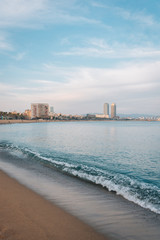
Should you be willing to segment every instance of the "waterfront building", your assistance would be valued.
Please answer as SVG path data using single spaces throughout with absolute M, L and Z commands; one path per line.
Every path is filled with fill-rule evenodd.
M 31 106 L 31 117 L 32 119 L 37 118 L 48 118 L 49 116 L 49 105 L 46 103 L 32 103 Z
M 104 115 L 108 115 L 109 117 L 109 104 L 108 103 L 104 103 Z
M 52 106 L 50 106 L 50 113 L 52 113 L 53 115 L 54 111 L 54 107 Z
M 113 103 L 111 105 L 111 118 L 115 118 L 116 116 L 116 105 L 117 104 Z
M 29 109 L 25 110 L 24 114 L 23 114 L 26 119 L 31 119 L 31 111 L 32 110 Z
M 54 111 L 54 107 L 52 105 L 50 108 L 49 115 L 52 120 L 55 115 Z
M 96 116 L 95 114 L 96 118 L 100 118 L 104 119 L 105 118 L 109 118 L 109 115 L 103 114 L 96 114 Z

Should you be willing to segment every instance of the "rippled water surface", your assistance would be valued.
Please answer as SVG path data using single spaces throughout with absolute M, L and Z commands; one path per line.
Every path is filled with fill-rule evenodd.
M 6 125 L 0 126 L 0 147 L 5 148 L 12 149 L 14 154 L 20 154 L 20 152 L 35 159 L 49 162 L 62 171 L 69 173 L 80 178 L 92 181 L 94 183 L 99 184 L 122 195 L 126 198 L 135 202 L 144 207 L 149 208 L 153 211 L 160 213 L 160 149 L 159 145 L 160 141 L 160 122 L 74 122 L 64 123 L 60 122 L 58 123 L 47 123 Z
M 160 149 L 159 145 L 160 141 L 160 122 L 148 122 L 108 121 L 98 122 L 64 122 L 42 123 L 24 124 L 4 125 L 0 125 L 0 150 L 8 152 L 13 159 L 10 156 L 10 162 L 15 164 L 15 158 L 26 168 L 36 168 L 38 164 L 44 167 L 47 166 L 52 171 L 58 170 L 59 173 L 68 174 L 75 177 L 80 180 L 85 180 L 101 187 L 117 194 L 134 203 L 159 215 L 160 213 Z M 45 170 L 43 170 L 43 177 L 49 173 Z

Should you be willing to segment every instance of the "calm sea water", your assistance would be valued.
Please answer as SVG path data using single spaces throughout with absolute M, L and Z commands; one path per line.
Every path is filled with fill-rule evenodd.
M 60 122 L 56 123 L 22 124 L 8 125 L 0 125 L 0 147 L 4 149 L 10 149 L 15 155 L 19 151 L 33 159 L 39 161 L 46 161 L 52 164 L 61 171 L 65 172 L 83 179 L 88 180 L 96 184 L 99 184 L 110 191 L 114 191 L 127 199 L 153 211 L 160 213 L 160 122 L 68 122 Z
M 25 168 L 36 169 L 38 165 L 44 166 L 39 173 L 39 180 L 50 174 L 46 169 L 46 165 L 52 173 L 56 171 L 60 174 L 73 176 L 86 184 L 90 182 L 94 184 L 88 186 L 88 190 L 95 186 L 99 186 L 111 192 L 115 195 L 119 195 L 131 202 L 159 215 L 160 213 L 160 122 L 150 122 L 106 121 L 102 122 L 99 121 L 95 122 L 66 122 L 44 123 L 4 125 L 0 125 L 0 153 L 5 152 L 10 154 L 8 158 L 9 163 L 21 162 L 21 166 Z M 66 192 L 67 183 L 62 181 L 64 186 L 63 192 Z M 46 180 L 43 180 L 42 186 Z M 59 177 L 53 177 L 58 179 Z

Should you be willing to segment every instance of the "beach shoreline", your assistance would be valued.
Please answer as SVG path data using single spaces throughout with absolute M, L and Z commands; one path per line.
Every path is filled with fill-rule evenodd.
M 29 240 L 42 240 L 40 239 L 47 240 L 53 239 L 56 240 L 73 240 L 77 239 L 94 240 L 102 240 L 109 239 L 101 234 L 96 232 L 93 228 L 82 222 L 77 218 L 71 215 L 26 187 L 22 185 L 14 179 L 8 176 L 7 174 L 0 170 L 0 203 L 1 207 L 0 212 L 0 239 L 6 240 Z
M 90 122 L 94 122 L 92 121 L 97 122 L 95 121 L 102 122 L 122 122 L 120 121 L 126 122 L 124 121 L 129 122 L 127 121 L 131 122 L 132 121 L 141 122 L 145 121 L 146 122 L 151 122 L 151 121 L 155 122 L 159 122 L 159 120 L 146 120 L 130 119 L 132 120 L 120 119 L 116 120 L 114 119 L 110 120 L 112 119 L 94 119 L 96 120 L 91 119 L 75 120 L 71 119 L 73 120 L 64 120 L 56 119 L 58 120 L 46 119 L 36 119 L 30 120 L 22 119 L 24 120 L 20 119 L 15 120 L 11 119 L 13 120 L 0 120 L 0 125 L 3 124 L 16 124 L 21 123 L 19 124 L 26 123 L 48 123 L 53 122 L 51 123 L 56 122 L 87 122 L 85 121 Z

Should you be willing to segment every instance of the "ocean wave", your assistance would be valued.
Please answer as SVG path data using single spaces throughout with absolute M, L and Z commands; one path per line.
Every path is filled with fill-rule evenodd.
M 7 143 L 3 142 L 4 143 L 0 143 L 0 148 L 7 149 L 11 150 L 14 155 L 18 151 L 22 153 L 30 159 L 38 161 L 46 162 L 53 165 L 54 167 L 63 172 L 79 178 L 93 183 L 101 186 L 109 191 L 114 191 L 117 195 L 121 195 L 126 199 L 154 212 L 160 214 L 160 190 L 158 187 L 148 183 L 142 182 L 134 178 L 121 173 L 119 173 L 109 170 L 99 168 L 95 166 L 88 165 L 81 163 L 73 162 L 69 157 L 65 156 L 56 155 L 54 156 L 44 155 L 40 153 L 25 147 L 24 148 Z

